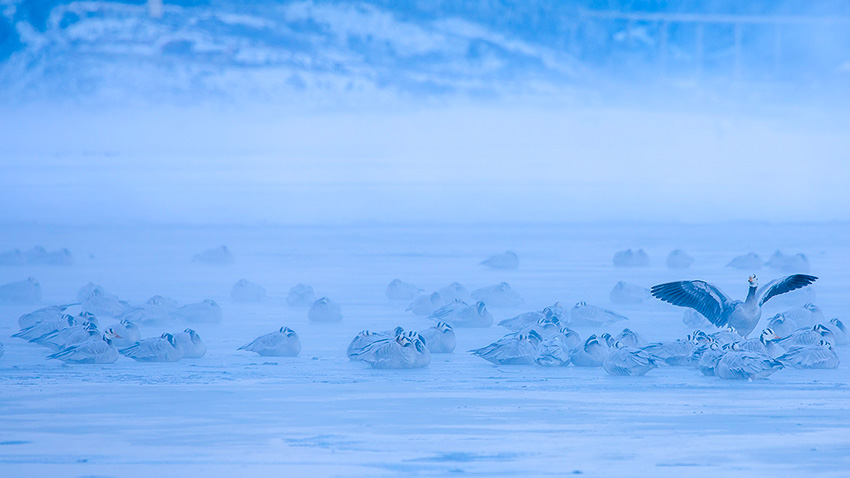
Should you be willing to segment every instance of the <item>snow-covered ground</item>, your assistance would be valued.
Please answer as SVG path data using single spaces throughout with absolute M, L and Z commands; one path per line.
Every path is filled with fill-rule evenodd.
M 457 329 L 458 347 L 452 355 L 435 355 L 429 367 L 417 370 L 374 370 L 345 358 L 345 345 L 361 329 L 426 328 L 430 323 L 384 297 L 385 286 L 396 276 L 431 292 L 456 280 L 471 290 L 507 280 L 525 298 L 523 307 L 491 310 L 497 321 L 559 301 L 568 307 L 581 300 L 617 310 L 631 319 L 610 328 L 613 332 L 627 325 L 651 340 L 679 338 L 690 331 L 682 322 L 682 310 L 655 300 L 628 306 L 610 304 L 608 294 L 619 279 L 647 286 L 668 280 L 702 278 L 715 283 L 736 299 L 745 296 L 747 274 L 757 271 L 763 283 L 783 273 L 769 270 L 744 271 L 723 267 L 735 256 L 753 251 L 766 258 L 776 250 L 807 255 L 814 273 L 817 302 L 827 317 L 848 318 L 847 238 L 850 228 L 847 224 L 567 225 L 518 224 L 189 227 L 91 227 L 3 226 L 0 230 L 0 251 L 42 245 L 49 251 L 67 246 L 77 260 L 74 266 L 1 266 L 0 284 L 35 276 L 44 291 L 41 304 L 0 305 L 0 341 L 6 346 L 0 364 L 0 475 L 7 477 L 66 476 L 438 476 L 567 476 L 844 476 L 850 464 L 850 352 L 839 347 L 840 369 L 817 371 L 783 370 L 760 382 L 732 382 L 704 376 L 694 369 L 666 367 L 637 378 L 610 377 L 601 369 L 495 366 L 465 352 L 488 344 L 509 331 L 501 328 Z M 19 315 L 45 305 L 73 302 L 77 289 L 91 280 L 135 305 L 158 293 L 186 303 L 212 298 L 225 310 L 222 324 L 195 326 L 210 349 L 204 358 L 161 364 L 140 364 L 123 357 L 113 365 L 68 366 L 45 359 L 47 349 L 12 339 Z M 302 281 L 341 304 L 344 319 L 336 324 L 308 323 L 306 309 L 288 307 L 284 299 L 289 288 Z M 235 350 L 252 339 L 286 325 L 299 332 L 304 349 L 297 358 L 266 358 Z M 232 285 L 242 277 L 267 288 L 270 298 L 262 304 L 240 304 L 229 300 Z M 613 268 L 613 253 L 630 247 L 646 249 L 652 261 L 648 268 Z M 224 244 L 235 255 L 232 265 L 206 265 L 191 261 L 194 253 Z M 481 260 L 509 249 L 518 253 L 518 271 L 492 270 L 479 265 Z M 668 252 L 680 247 L 696 259 L 689 270 L 669 270 L 665 263 Z M 186 324 L 176 323 L 167 327 L 142 327 L 143 337 L 182 329 Z M 787 299 L 768 302 L 764 318 L 791 306 Z M 579 328 L 583 338 L 595 331 Z

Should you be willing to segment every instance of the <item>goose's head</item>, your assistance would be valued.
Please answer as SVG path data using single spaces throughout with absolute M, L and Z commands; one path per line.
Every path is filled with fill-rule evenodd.
M 115 338 L 122 338 L 114 329 L 114 328 L 109 327 L 111 328 L 106 329 L 103 334 L 104 340 L 109 339 L 108 342 Z
M 706 333 L 698 329 L 688 335 L 688 339 L 696 343 L 704 343 L 710 341 L 711 339 Z
M 574 330 L 566 326 L 563 327 L 562 326 L 560 332 L 565 335 L 578 335 L 578 333 Z
M 602 347 L 604 343 L 607 348 L 607 345 L 604 341 L 600 341 L 600 339 L 597 335 L 593 334 L 584 342 L 584 351 L 589 353 L 591 349 L 595 347 Z
M 768 327 L 763 330 L 760 336 L 760 340 L 764 343 L 769 342 L 767 341 L 775 340 L 779 338 L 777 334 L 776 334 L 774 330 Z
M 758 287 L 758 281 L 757 276 L 754 274 L 748 278 L 749 285 L 752 289 Z
M 452 326 L 449 324 L 445 322 L 438 322 L 435 327 L 437 330 L 443 333 L 447 333 L 453 330 Z
M 426 339 L 415 331 L 411 331 L 407 333 L 408 339 L 416 348 L 419 352 L 423 352 L 426 347 Z
M 546 317 L 554 317 L 558 318 L 562 313 L 560 303 L 557 302 L 551 306 L 544 308 L 543 312 Z
M 544 316 L 537 320 L 537 325 L 543 328 L 553 328 L 558 329 L 560 326 L 560 322 L 558 318 L 554 316 Z

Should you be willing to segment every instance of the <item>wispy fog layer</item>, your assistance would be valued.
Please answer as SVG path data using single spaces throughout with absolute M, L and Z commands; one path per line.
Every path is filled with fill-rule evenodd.
M 225 2 L 166 4 L 159 18 L 142 5 L 113 2 L 5 2 L 0 23 L 0 221 L 8 223 L 150 223 L 592 221 L 630 220 L 705 222 L 732 220 L 805 221 L 850 220 L 850 196 L 843 190 L 849 179 L 850 119 L 845 85 L 850 77 L 849 11 L 793 2 L 749 6 L 712 2 L 681 9 L 613 3 L 564 6 L 545 2 L 510 6 L 399 7 L 381 3 L 296 2 L 244 5 Z

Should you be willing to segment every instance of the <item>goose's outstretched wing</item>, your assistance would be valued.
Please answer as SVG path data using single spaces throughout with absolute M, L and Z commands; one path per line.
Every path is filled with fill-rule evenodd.
M 725 325 L 726 320 L 723 316 L 724 309 L 733 301 L 717 287 L 703 280 L 673 282 L 656 285 L 651 288 L 651 294 L 661 300 L 679 306 L 692 308 L 699 312 L 715 325 L 719 327 Z
M 761 298 L 758 305 L 762 305 L 774 296 L 789 292 L 809 285 L 818 279 L 817 277 L 803 274 L 796 274 L 772 281 L 762 287 L 760 291 Z

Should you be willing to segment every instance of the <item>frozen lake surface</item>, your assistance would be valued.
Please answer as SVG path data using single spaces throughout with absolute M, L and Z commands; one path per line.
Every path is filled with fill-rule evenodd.
M 748 476 L 845 476 L 850 466 L 850 359 L 847 348 L 837 348 L 842 361 L 838 370 L 782 370 L 762 382 L 738 382 L 703 376 L 692 368 L 659 368 L 642 377 L 610 377 L 601 369 L 496 366 L 465 352 L 488 344 L 509 332 L 504 328 L 457 329 L 458 347 L 452 355 L 435 355 L 427 368 L 415 370 L 375 370 L 345 357 L 346 344 L 359 330 L 424 329 L 433 322 L 405 311 L 407 304 L 390 302 L 384 294 L 388 282 L 398 277 L 430 292 L 457 280 L 471 290 L 506 281 L 523 296 L 523 307 L 491 310 L 497 321 L 559 301 L 569 308 L 579 300 L 613 309 L 631 319 L 608 328 L 615 333 L 626 325 L 653 341 L 682 337 L 690 331 L 682 322 L 682 310 L 654 300 L 632 305 L 611 304 L 609 293 L 618 280 L 648 286 L 665 281 L 700 278 L 715 283 L 734 298 L 744 299 L 749 272 L 759 273 L 762 284 L 785 273 L 768 270 L 746 271 L 723 267 L 735 256 L 755 251 L 766 260 L 775 250 L 808 255 L 818 304 L 827 317 L 849 318 L 848 224 L 779 225 L 738 223 L 707 226 L 669 225 L 392 225 L 103 228 L 28 226 L 0 226 L 0 251 L 43 245 L 48 251 L 67 247 L 77 260 L 73 266 L 0 266 L 0 284 L 35 277 L 44 291 L 40 304 L 0 305 L 0 341 L 6 346 L 0 364 L 0 475 L 7 477 L 66 476 L 491 476 Z M 221 304 L 225 318 L 220 325 L 193 325 L 208 345 L 207 356 L 173 363 L 137 363 L 124 357 L 112 365 L 67 365 L 46 359 L 47 349 L 12 338 L 19 315 L 47 305 L 73 302 L 77 290 L 90 280 L 136 305 L 157 294 L 188 303 L 210 298 Z M 338 323 L 308 323 L 306 309 L 286 306 L 286 291 L 301 281 L 340 304 L 344 320 Z M 236 348 L 285 325 L 299 332 L 303 348 L 298 358 L 259 357 Z M 256 304 L 235 303 L 229 298 L 234 282 L 244 278 L 267 289 L 269 300 Z M 652 259 L 649 268 L 614 268 L 613 253 L 628 248 L 643 248 Z M 208 265 L 191 261 L 195 253 L 225 244 L 234 256 L 231 265 Z M 508 250 L 519 255 L 518 270 L 495 270 L 478 265 L 483 259 Z M 680 247 L 695 259 L 689 270 L 667 269 L 666 256 Z M 759 329 L 770 316 L 793 305 L 793 297 L 768 302 Z M 185 323 L 142 328 L 143 337 L 182 330 Z M 583 337 L 605 330 L 577 329 Z M 102 327 L 114 321 L 101 317 Z

